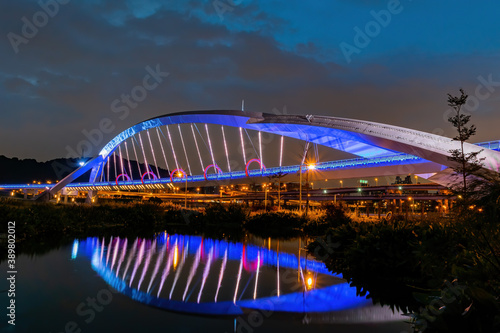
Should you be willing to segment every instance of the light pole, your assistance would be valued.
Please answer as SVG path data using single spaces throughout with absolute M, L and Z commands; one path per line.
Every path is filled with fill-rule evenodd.
M 378 178 L 375 178 L 376 184 L 377 187 L 378 185 Z
M 267 196 L 268 190 L 266 187 L 265 192 L 265 211 L 267 211 Z
M 188 196 L 187 191 L 187 174 L 183 175 L 185 176 L 185 209 L 187 209 L 187 194 Z
M 281 189 L 280 191 L 281 187 L 281 183 L 279 179 L 278 186 L 278 210 L 282 209 L 281 208 Z
M 343 180 L 340 180 L 341 188 L 343 188 Z
M 412 210 L 412 215 L 414 215 L 414 203 L 412 203 L 413 198 L 412 197 L 408 197 L 408 200 L 410 204 L 410 206 Z
M 187 173 L 181 171 L 177 171 L 177 177 L 180 178 L 185 177 L 185 205 L 184 205 L 186 210 L 187 206 Z
M 307 216 L 309 208 L 309 171 L 311 170 L 315 170 L 316 167 L 315 164 L 311 163 L 312 164 L 308 164 L 308 167 L 306 171 L 306 189 L 307 193 L 306 202 L 306 210 L 305 214 L 307 218 Z M 312 182 L 311 185 L 313 184 Z
M 302 211 L 302 164 L 301 162 L 299 169 L 299 212 L 301 215 Z

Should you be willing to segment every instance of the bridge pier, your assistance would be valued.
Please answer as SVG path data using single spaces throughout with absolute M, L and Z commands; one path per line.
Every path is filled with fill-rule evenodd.
M 85 203 L 90 204 L 92 204 L 96 202 L 97 196 L 97 191 L 95 190 L 90 190 L 89 192 L 88 190 L 87 196 L 85 202 Z

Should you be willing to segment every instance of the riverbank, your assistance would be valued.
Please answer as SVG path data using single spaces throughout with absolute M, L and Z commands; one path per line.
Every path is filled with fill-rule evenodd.
M 306 234 L 310 236 L 321 235 L 330 227 L 336 225 L 335 219 L 345 216 L 342 209 L 328 206 L 310 213 L 307 218 L 295 211 L 252 211 L 242 205 L 213 203 L 204 208 L 194 209 L 185 209 L 180 206 L 167 203 L 144 202 L 136 203 L 118 203 L 98 205 L 39 203 L 27 201 L 5 199 L 0 201 L 0 215 L 7 221 L 16 221 L 16 234 L 18 243 L 37 241 L 47 242 L 67 238 L 114 235 L 150 236 L 165 230 L 195 234 L 207 233 L 211 236 L 228 235 L 236 238 L 248 231 L 263 237 L 276 237 L 288 238 Z M 332 211 L 339 211 L 335 215 Z
M 471 206 L 454 212 L 450 217 L 432 221 L 406 221 L 402 219 L 377 222 L 351 222 L 329 229 L 325 236 L 308 245 L 308 249 L 317 259 L 323 261 L 329 270 L 339 273 L 362 295 L 367 295 L 376 303 L 389 306 L 406 312 L 415 326 L 416 332 L 500 332 L 500 239 L 498 211 L 495 206 L 480 208 Z

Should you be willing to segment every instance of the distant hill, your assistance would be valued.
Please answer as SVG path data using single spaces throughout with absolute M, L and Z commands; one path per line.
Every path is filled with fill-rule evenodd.
M 34 159 L 27 159 L 9 158 L 0 154 L 0 184 L 8 184 L 31 183 L 34 181 L 39 181 L 43 183 L 49 181 L 53 182 L 60 180 L 79 167 L 79 163 L 81 159 L 72 158 L 68 159 L 62 158 L 51 160 L 44 162 L 39 162 Z M 140 179 L 141 175 L 138 170 L 136 161 L 131 160 L 130 164 L 136 168 L 132 167 L 132 175 L 133 179 Z M 110 174 L 110 180 L 115 181 L 116 177 L 115 172 L 115 168 L 112 158 L 109 165 Z M 90 175 L 90 171 L 78 178 L 77 182 L 88 182 Z M 165 169 L 159 168 L 160 177 L 169 177 L 169 171 Z M 129 164 L 128 160 L 123 159 L 123 163 L 125 170 Z M 121 163 L 117 160 L 117 173 L 120 173 Z M 146 170 L 144 163 L 140 163 L 141 170 Z M 156 167 L 150 165 L 150 170 L 156 171 Z M 107 167 L 103 175 L 107 176 Z

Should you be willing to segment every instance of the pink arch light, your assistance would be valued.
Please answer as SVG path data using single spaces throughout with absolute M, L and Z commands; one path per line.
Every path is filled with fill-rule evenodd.
M 207 166 L 204 170 L 204 176 L 205 180 L 209 180 L 207 178 L 207 171 L 212 167 L 213 167 L 216 173 L 221 173 L 221 174 L 223 173 L 220 167 L 219 167 L 215 164 L 211 164 Z
M 257 162 L 260 166 L 261 171 L 262 169 L 266 170 L 266 168 L 264 164 L 263 165 L 260 159 L 252 159 L 248 161 L 245 167 L 245 173 L 248 178 L 249 176 L 249 169 L 248 171 L 249 165 L 253 162 Z
M 150 171 L 146 172 L 141 176 L 141 181 L 144 186 L 144 179 L 145 175 L 149 174 L 153 175 L 153 178 L 156 179 L 157 179 L 157 177 L 153 172 Z
M 126 178 L 127 181 L 130 181 L 130 177 L 127 174 L 123 173 L 117 176 L 115 181 L 117 186 L 118 186 L 118 180 L 121 176 L 122 177 Z
M 174 182 L 173 177 L 177 172 L 181 172 L 184 177 L 176 177 L 178 178 L 182 178 L 186 177 L 187 180 L 187 173 L 181 168 L 176 168 L 178 169 L 174 169 L 170 174 L 170 179 L 172 183 Z

